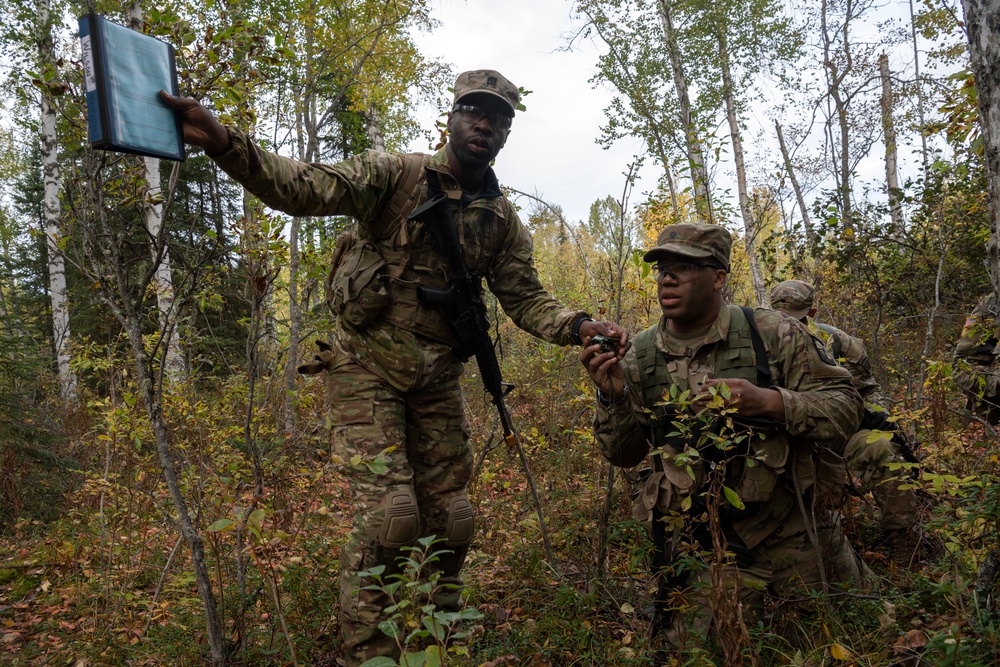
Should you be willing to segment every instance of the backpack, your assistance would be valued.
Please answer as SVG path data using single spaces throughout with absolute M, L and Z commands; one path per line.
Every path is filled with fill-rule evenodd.
M 374 243 L 359 237 L 356 224 L 339 235 L 325 283 L 325 301 L 332 312 L 343 322 L 356 329 L 363 329 L 377 318 L 389 303 L 389 297 L 386 281 L 388 277 L 384 273 L 385 259 Z M 418 185 L 423 171 L 424 154 L 404 154 L 403 159 L 403 171 L 400 183 L 372 227 L 383 230 L 388 229 L 395 221 L 405 218 L 415 206 L 419 193 Z

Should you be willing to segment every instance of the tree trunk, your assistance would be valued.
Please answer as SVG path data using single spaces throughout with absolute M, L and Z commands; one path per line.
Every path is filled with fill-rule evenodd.
M 367 113 L 364 115 L 367 135 L 369 142 L 369 148 L 374 151 L 385 152 L 386 150 L 384 135 L 380 122 L 377 109 L 375 108 L 374 104 L 370 104 Z
M 795 194 L 798 206 L 800 210 L 807 239 L 810 245 L 814 245 L 817 240 L 816 234 L 812 227 L 801 187 L 795 174 L 788 150 L 787 149 L 780 123 L 775 119 L 775 126 L 783 161 Z
M 984 157 L 989 181 L 989 200 L 988 213 L 992 235 L 987 243 L 988 263 L 994 290 L 1000 293 L 1000 0 L 963 0 L 970 50 L 971 61 L 978 97 L 978 107 L 982 128 Z
M 991 232 L 987 245 L 988 265 L 994 292 L 1000 294 L 1000 0 L 963 0 L 972 67 L 976 85 L 979 113 L 982 130 L 984 160 L 987 168 L 989 197 L 988 214 Z M 990 599 L 989 592 L 995 590 L 999 549 L 995 548 L 981 566 L 976 585 L 976 590 L 982 592 L 982 600 Z
M 839 150 L 834 149 L 834 172 L 836 176 L 838 197 L 844 232 L 853 231 L 849 157 L 850 141 L 850 129 L 848 125 L 847 104 L 843 97 L 841 87 L 851 66 L 851 57 L 848 41 L 848 22 L 851 17 L 845 18 L 842 37 L 846 60 L 846 64 L 842 71 L 839 67 L 832 52 L 834 41 L 830 37 L 827 24 L 828 2 L 824 0 L 821 7 L 821 19 L 824 56 L 824 70 L 827 75 L 827 95 L 834 100 L 835 110 L 839 132 Z M 837 142 L 830 129 L 831 144 Z
M 135 363 L 136 376 L 153 431 L 164 478 L 175 508 L 180 531 L 190 549 L 198 588 L 206 618 L 206 628 L 213 666 L 224 667 L 226 662 L 221 621 L 219 617 L 204 552 L 204 544 L 201 536 L 191 519 L 186 502 L 181 491 L 170 450 L 168 429 L 163 418 L 161 401 L 156 388 L 150 360 L 145 351 L 141 327 L 138 314 L 134 312 L 125 312 L 125 323 Z
M 646 121 L 649 135 L 647 140 L 655 152 L 654 156 L 664 167 L 675 220 L 682 219 L 671 166 L 672 160 L 665 143 L 660 121 L 654 109 L 647 103 L 646 96 L 636 93 L 640 89 L 632 75 L 630 64 L 613 45 L 614 40 L 603 31 L 604 17 L 596 17 L 590 10 L 585 9 L 592 26 L 609 48 L 609 55 L 614 57 L 627 86 L 616 84 L 616 88 L 629 98 L 634 112 L 642 116 Z
M 52 103 L 52 92 L 43 85 L 41 89 L 41 125 L 40 140 L 42 156 L 44 187 L 44 196 L 43 200 L 49 280 L 49 292 L 53 325 L 53 336 L 61 398 L 70 402 L 77 402 L 77 380 L 70 364 L 70 326 L 65 263 L 62 249 L 61 210 L 59 197 L 60 179 L 56 130 L 56 113 Z M 43 72 L 55 66 L 50 7 L 48 0 L 40 0 L 38 7 L 38 32 L 36 38 L 39 60 L 39 70 Z
M 924 112 L 925 102 L 920 74 L 920 60 L 918 47 L 917 34 L 913 4 L 913 0 L 909 0 L 909 5 L 911 21 L 911 32 L 913 45 L 914 59 L 915 81 L 917 96 L 917 110 L 919 125 L 919 134 L 921 139 L 923 175 L 926 184 L 929 168 L 929 154 L 926 135 L 923 129 L 925 125 Z
M 690 172 L 694 188 L 696 208 L 700 219 L 704 222 L 715 222 L 709 192 L 707 172 L 705 165 L 703 150 L 698 138 L 691 109 L 687 83 L 681 62 L 671 10 L 670 0 L 658 0 L 658 8 L 669 57 L 680 109 L 681 119 L 684 129 Z
M 185 361 L 180 349 L 177 325 L 177 315 L 174 309 L 174 289 L 172 279 L 171 263 L 166 231 L 163 225 L 163 211 L 160 181 L 160 160 L 149 157 L 144 157 L 144 175 L 147 185 L 143 206 L 146 228 L 149 236 L 151 256 L 155 267 L 153 282 L 156 295 L 162 341 L 165 346 L 165 361 L 164 368 L 166 376 L 169 380 L 178 380 L 183 376 L 185 369 Z
M 286 439 L 291 439 L 295 432 L 295 403 L 294 399 L 297 389 L 297 370 L 300 342 L 302 315 L 299 298 L 299 278 L 300 268 L 299 233 L 301 217 L 292 217 L 289 234 L 289 273 L 288 288 L 289 310 L 288 351 L 285 372 L 284 425 Z
M 152 261 L 155 268 L 153 283 L 156 294 L 160 328 L 165 360 L 164 367 L 168 380 L 178 380 L 184 373 L 184 358 L 180 351 L 174 309 L 174 291 L 169 250 L 163 225 L 163 215 L 160 162 L 157 158 L 144 157 L 144 178 L 147 184 L 142 207 L 143 215 L 149 239 Z M 141 31 L 143 18 L 141 6 L 137 0 L 129 8 L 127 14 L 130 26 L 134 30 Z
M 885 154 L 886 181 L 890 212 L 895 234 L 903 230 L 903 219 L 901 205 L 902 192 L 898 181 L 896 133 L 892 113 L 892 95 L 888 56 L 884 53 L 879 56 L 879 65 L 882 87 L 882 93 L 880 101 L 884 136 Z
M 757 250 L 758 242 L 758 231 L 748 198 L 745 167 L 740 128 L 735 101 L 730 66 L 725 21 L 724 17 L 719 15 L 718 38 L 720 64 L 727 115 L 731 136 L 737 179 L 739 205 L 744 222 L 745 244 L 756 303 L 760 307 L 769 307 L 769 296 L 761 269 Z

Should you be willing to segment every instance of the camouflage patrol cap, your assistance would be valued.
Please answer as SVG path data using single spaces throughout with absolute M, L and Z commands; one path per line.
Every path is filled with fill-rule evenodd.
M 786 280 L 774 286 L 770 292 L 771 308 L 784 312 L 796 319 L 800 319 L 806 316 L 813 307 L 815 289 L 812 284 L 799 280 Z
M 518 88 L 496 70 L 483 69 L 463 72 L 457 77 L 454 87 L 454 104 L 458 104 L 464 97 L 474 94 L 485 94 L 493 96 L 502 101 L 509 109 L 509 116 L 514 117 L 520 97 Z
M 670 254 L 687 257 L 712 259 L 728 272 L 733 238 L 727 229 L 719 225 L 699 223 L 671 224 L 659 233 L 656 247 L 647 251 L 642 259 L 647 262 L 654 262 Z

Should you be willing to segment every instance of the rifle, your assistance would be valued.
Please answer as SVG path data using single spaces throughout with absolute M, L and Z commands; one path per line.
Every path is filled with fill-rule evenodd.
M 436 246 L 451 267 L 453 274 L 446 289 L 435 289 L 420 285 L 417 291 L 419 301 L 430 306 L 443 308 L 450 328 L 458 343 L 457 352 L 461 358 L 476 357 L 484 387 L 499 415 L 504 440 L 509 447 L 516 450 L 523 466 L 539 519 L 540 530 L 547 556 L 553 564 L 558 563 L 550 544 L 542 508 L 526 456 L 519 442 L 505 398 L 515 385 L 503 382 L 498 360 L 489 332 L 490 324 L 482 294 L 482 277 L 468 270 L 464 258 L 464 254 L 452 221 L 449 200 L 441 190 L 436 172 L 427 169 L 429 199 L 409 215 L 408 220 L 424 222 L 433 236 Z

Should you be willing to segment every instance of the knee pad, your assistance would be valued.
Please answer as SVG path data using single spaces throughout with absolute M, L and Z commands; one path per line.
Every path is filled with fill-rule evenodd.
M 451 498 L 448 508 L 448 516 L 445 528 L 445 547 L 458 547 L 468 545 L 472 540 L 474 533 L 474 509 L 466 494 L 462 494 Z
M 388 493 L 383 501 L 385 512 L 384 519 L 378 537 L 379 542 L 383 547 L 395 549 L 415 544 L 419 536 L 420 526 L 420 514 L 413 488 L 409 486 L 399 486 Z

